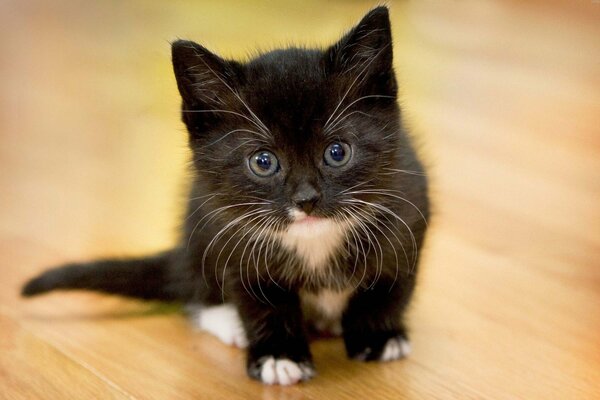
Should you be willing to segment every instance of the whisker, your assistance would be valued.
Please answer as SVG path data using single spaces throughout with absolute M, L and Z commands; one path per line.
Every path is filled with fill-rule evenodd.
M 374 287 L 380 276 L 383 270 L 383 266 L 384 258 L 383 249 L 377 237 L 371 228 L 371 227 L 379 229 L 375 224 L 365 222 L 369 220 L 362 210 L 358 209 L 360 210 L 356 210 L 357 214 L 363 216 L 362 221 L 361 221 L 372 237 L 379 250 L 379 257 L 377 251 L 375 251 L 376 261 L 376 274 L 371 284 L 368 288 L 370 289 Z M 374 219 L 375 215 L 371 215 L 371 218 Z
M 188 251 L 193 236 L 198 227 L 203 220 L 208 217 L 211 216 L 202 226 L 201 231 L 206 224 L 212 220 L 215 216 L 222 212 L 235 207 L 247 206 L 256 205 L 267 205 L 270 203 L 264 202 L 247 202 L 245 203 L 241 203 L 220 207 L 206 214 L 197 222 L 189 236 L 187 246 Z
M 390 171 L 393 171 L 388 173 L 382 173 L 385 174 L 390 174 L 401 173 L 413 175 L 423 176 L 427 176 L 427 174 L 425 172 L 421 171 L 415 171 L 399 169 L 389 168 L 384 167 L 382 169 Z
M 205 268 L 206 263 L 206 259 L 210 250 L 215 243 L 229 230 L 238 224 L 245 219 L 266 212 L 265 210 L 253 210 L 247 212 L 236 218 L 231 221 L 222 228 L 212 239 L 206 247 L 203 254 L 201 262 L 203 279 L 206 281 Z M 239 230 L 233 235 L 232 235 L 222 248 L 219 254 L 219 258 L 221 253 L 226 246 Z M 215 269 L 218 262 L 218 257 L 215 263 Z
M 269 136 L 267 132 L 263 132 L 263 128 L 259 125 L 252 119 L 240 113 L 233 111 L 229 110 L 217 109 L 205 109 L 203 110 L 182 110 L 182 113 L 219 113 L 232 114 L 242 118 L 253 124 L 254 126 L 258 128 L 261 133 L 259 136 L 269 140 Z
M 265 266 L 266 271 L 269 278 L 277 287 L 283 289 L 273 278 L 269 270 L 269 262 L 267 259 L 267 255 L 269 251 L 269 242 L 270 244 L 270 253 L 273 257 L 274 248 L 276 243 L 277 238 L 276 234 L 284 223 L 284 219 L 280 219 L 276 224 L 274 228 L 270 232 L 270 236 L 264 256 Z
M 210 197 L 199 205 L 195 210 L 186 217 L 185 221 L 189 220 L 192 216 L 204 206 L 207 202 L 211 200 L 219 194 L 212 194 L 214 195 L 209 195 Z M 203 198 L 207 196 L 201 196 L 193 199 L 192 200 Z
M 343 210 L 338 210 L 336 213 L 337 216 L 345 221 L 348 226 L 347 232 L 351 233 L 354 244 L 354 263 L 351 275 L 347 278 L 346 285 L 349 285 L 353 278 L 356 272 L 359 257 L 358 242 L 359 240 L 356 235 L 356 231 L 348 217 L 344 214 Z M 346 241 L 350 247 L 350 242 L 345 231 L 346 237 Z
M 256 240 L 252 237 L 248 240 L 254 242 L 249 255 L 246 267 L 247 268 L 246 273 L 249 274 L 250 266 L 250 259 L 254 260 L 254 269 L 256 273 L 257 284 L 260 292 L 264 299 L 272 306 L 274 306 L 268 298 L 265 293 L 260 282 L 261 278 L 258 266 L 258 261 L 260 258 L 260 252 L 264 243 L 265 238 L 263 235 L 264 231 L 275 218 L 276 217 L 270 216 L 259 226 L 257 226 L 256 231 Z M 258 255 L 254 258 L 254 251 L 260 239 L 261 244 L 259 247 L 259 251 Z
M 367 96 L 362 96 L 357 99 L 353 101 L 342 110 L 330 125 L 325 125 L 323 129 L 325 133 L 329 131 L 329 129 L 333 129 L 343 118 L 346 118 L 353 113 L 351 113 L 346 116 L 342 117 L 344 112 L 348 110 L 352 106 L 358 102 L 366 99 L 373 98 L 394 98 L 394 96 L 384 95 L 365 95 Z
M 332 113 L 325 123 L 323 127 L 324 131 L 329 124 L 331 120 L 336 114 L 336 113 L 350 92 L 361 77 L 366 72 L 368 68 L 375 60 L 389 45 L 385 45 L 375 55 L 371 60 L 365 61 L 364 66 L 351 83 Z
M 371 250 L 372 246 L 369 233 L 364 229 L 364 224 L 360 223 L 360 217 L 357 216 L 353 210 L 345 209 L 343 211 L 353 218 L 357 222 L 356 227 L 360 229 L 364 233 L 366 237 L 368 247 L 366 250 L 360 239 L 359 244 L 361 248 L 363 257 L 363 274 L 358 282 L 355 286 L 355 290 L 359 288 L 366 277 L 367 270 L 368 264 L 367 260 L 367 256 Z M 357 231 L 357 234 L 360 238 L 360 235 Z
M 369 179 L 369 180 L 361 182 L 357 184 L 339 192 L 339 194 L 343 194 L 362 185 L 367 184 L 373 181 L 373 179 Z
M 352 203 L 358 203 L 373 207 L 383 212 L 387 212 L 388 213 L 402 223 L 407 229 L 410 235 L 413 250 L 414 260 L 416 264 L 416 262 L 418 253 L 418 249 L 415 237 L 411 229 L 407 223 L 400 217 L 390 209 L 382 205 L 377 203 L 369 202 L 357 199 L 351 199 L 349 200 L 345 200 L 345 202 Z
M 421 211 L 414 203 L 407 199 L 397 195 L 390 194 L 389 192 L 394 192 L 401 193 L 400 191 L 388 189 L 369 189 L 365 190 L 361 190 L 352 192 L 345 193 L 347 194 L 375 194 L 379 195 L 392 197 L 405 202 L 409 204 L 415 208 L 415 209 L 420 215 L 427 227 L 428 223 L 424 215 Z
M 247 231 L 239 238 L 234 247 L 230 250 L 229 255 L 225 262 L 223 269 L 222 275 L 222 279 L 223 285 L 221 285 L 217 279 L 217 283 L 222 290 L 223 291 L 225 281 L 225 277 L 228 264 L 235 251 L 237 247 L 241 242 L 252 230 L 246 230 L 249 224 L 263 217 L 273 211 L 265 210 L 259 210 L 254 214 L 252 215 L 248 221 L 234 232 L 224 244 L 219 252 L 215 261 L 215 273 L 217 267 L 219 263 L 220 258 L 223 252 L 227 247 L 227 246 L 236 236 L 242 229 Z M 247 290 L 243 281 L 242 280 L 242 284 L 244 284 L 244 288 Z M 224 292 L 222 292 L 222 293 L 224 297 Z
M 355 114 L 359 114 L 369 118 L 376 119 L 376 117 L 363 111 L 359 110 L 355 110 L 339 118 L 328 127 L 324 132 L 327 136 L 331 136 L 335 132 L 342 129 L 347 126 L 343 122 Z M 388 97 L 390 96 L 385 96 Z
M 377 224 L 373 224 L 373 227 L 379 231 L 389 243 L 391 247 L 394 252 L 395 262 L 395 267 L 396 265 L 394 280 L 390 286 L 390 290 L 391 290 L 397 279 L 399 267 L 399 262 L 397 253 L 394 245 L 386 233 L 382 231 Z M 400 246 L 404 254 L 407 265 L 408 267 L 410 264 L 407 254 L 402 242 L 390 227 L 382 221 L 378 219 L 378 222 L 382 224 L 394 237 Z M 357 206 L 350 206 L 355 208 L 359 206 Z M 359 212 L 362 211 L 359 207 Z M 379 279 L 378 276 L 375 281 Z M 375 218 L 375 215 L 371 215 Z
M 251 133 L 261 136 L 261 134 L 257 132 L 245 129 L 236 129 L 231 131 L 230 131 L 225 134 L 212 142 L 204 146 L 203 147 L 203 148 L 207 148 L 223 140 L 230 135 L 234 133 L 240 132 Z
M 239 102 L 243 105 L 253 118 L 253 120 L 247 119 L 254 123 L 262 132 L 268 135 L 269 130 L 266 126 L 251 109 L 246 102 L 243 101 L 243 100 L 236 90 L 235 90 L 218 74 L 213 70 L 203 58 L 201 54 L 198 53 L 195 48 L 191 47 L 208 70 L 212 72 L 215 77 L 224 85 L 229 89 L 232 94 L 236 97 Z

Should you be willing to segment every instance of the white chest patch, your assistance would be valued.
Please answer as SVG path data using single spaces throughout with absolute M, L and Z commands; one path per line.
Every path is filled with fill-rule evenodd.
M 280 234 L 280 238 L 282 245 L 288 249 L 295 252 L 299 258 L 303 260 L 306 267 L 314 271 L 323 268 L 334 254 L 338 251 L 343 242 L 345 234 L 345 226 L 330 219 L 323 218 L 315 221 L 306 222 L 300 221 L 292 223 L 285 232 Z
M 352 293 L 352 289 L 347 289 L 340 291 L 325 289 L 318 292 L 317 294 L 302 291 L 300 292 L 303 310 L 306 320 L 310 322 L 318 331 L 330 333 L 336 335 L 342 334 L 341 317 L 348 304 L 348 301 Z

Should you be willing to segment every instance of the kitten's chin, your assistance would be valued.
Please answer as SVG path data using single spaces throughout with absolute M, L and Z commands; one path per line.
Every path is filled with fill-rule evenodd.
M 287 227 L 279 236 L 283 246 L 294 252 L 305 267 L 312 271 L 320 270 L 328 265 L 331 257 L 338 251 L 343 242 L 346 226 L 332 218 L 311 216 L 299 210 L 290 211 L 290 217 L 292 221 Z

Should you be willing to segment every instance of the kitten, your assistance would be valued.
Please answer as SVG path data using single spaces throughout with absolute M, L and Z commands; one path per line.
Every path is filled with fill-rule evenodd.
M 324 50 L 289 48 L 264 53 L 245 63 L 223 59 L 194 42 L 179 40 L 172 44 L 172 59 L 178 87 L 183 100 L 182 118 L 188 130 L 194 175 L 187 213 L 178 247 L 144 259 L 108 260 L 63 266 L 46 272 L 26 284 L 22 295 L 31 296 L 57 289 L 86 289 L 141 298 L 187 302 L 197 325 L 229 344 L 247 348 L 247 373 L 267 384 L 287 385 L 311 378 L 315 373 L 308 341 L 310 330 L 342 335 L 348 356 L 361 361 L 401 359 L 410 350 L 402 317 L 414 289 L 419 253 L 424 237 L 429 210 L 426 176 L 403 125 L 397 99 L 397 85 L 392 64 L 392 43 L 388 10 L 378 6 L 336 44 Z

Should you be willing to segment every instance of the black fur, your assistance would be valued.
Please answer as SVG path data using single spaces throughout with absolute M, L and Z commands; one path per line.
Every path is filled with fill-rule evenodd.
M 116 259 L 104 260 L 82 264 L 72 263 L 49 270 L 27 283 L 21 291 L 24 296 L 32 296 L 56 289 L 78 289 L 93 290 L 108 293 L 116 293 L 127 296 L 151 300 L 179 300 L 175 293 L 170 291 L 169 287 L 165 284 L 170 263 L 171 253 L 166 252 L 155 256 L 136 259 L 128 259 L 122 260 Z
M 397 100 L 397 85 L 392 65 L 392 46 L 388 10 L 381 6 L 368 13 L 358 25 L 333 46 L 322 51 L 292 48 L 267 52 L 245 63 L 222 59 L 196 43 L 179 40 L 172 45 L 174 71 L 183 101 L 182 118 L 189 132 L 189 145 L 193 155 L 194 179 L 179 247 L 155 257 L 125 261 L 105 261 L 50 270 L 27 284 L 22 293 L 29 296 L 56 289 L 88 289 L 148 299 L 177 300 L 207 304 L 235 303 L 249 338 L 248 374 L 259 379 L 261 364 L 267 357 L 286 358 L 311 366 L 312 361 L 307 338 L 306 322 L 301 308 L 300 291 L 317 292 L 322 289 L 355 288 L 342 318 L 347 355 L 362 360 L 378 360 L 388 339 L 407 336 L 402 317 L 414 288 L 420 247 L 424 238 L 429 211 L 426 176 L 403 126 Z M 342 220 L 360 217 L 330 261 L 316 274 L 309 273 L 302 259 L 272 236 L 286 231 L 292 223 L 288 210 L 296 206 L 304 209 L 313 216 Z M 268 150 L 277 155 L 281 169 L 269 178 L 260 177 L 251 172 L 247 160 L 258 150 Z M 352 147 L 352 159 L 339 169 L 325 164 L 322 154 L 331 142 L 346 142 Z

